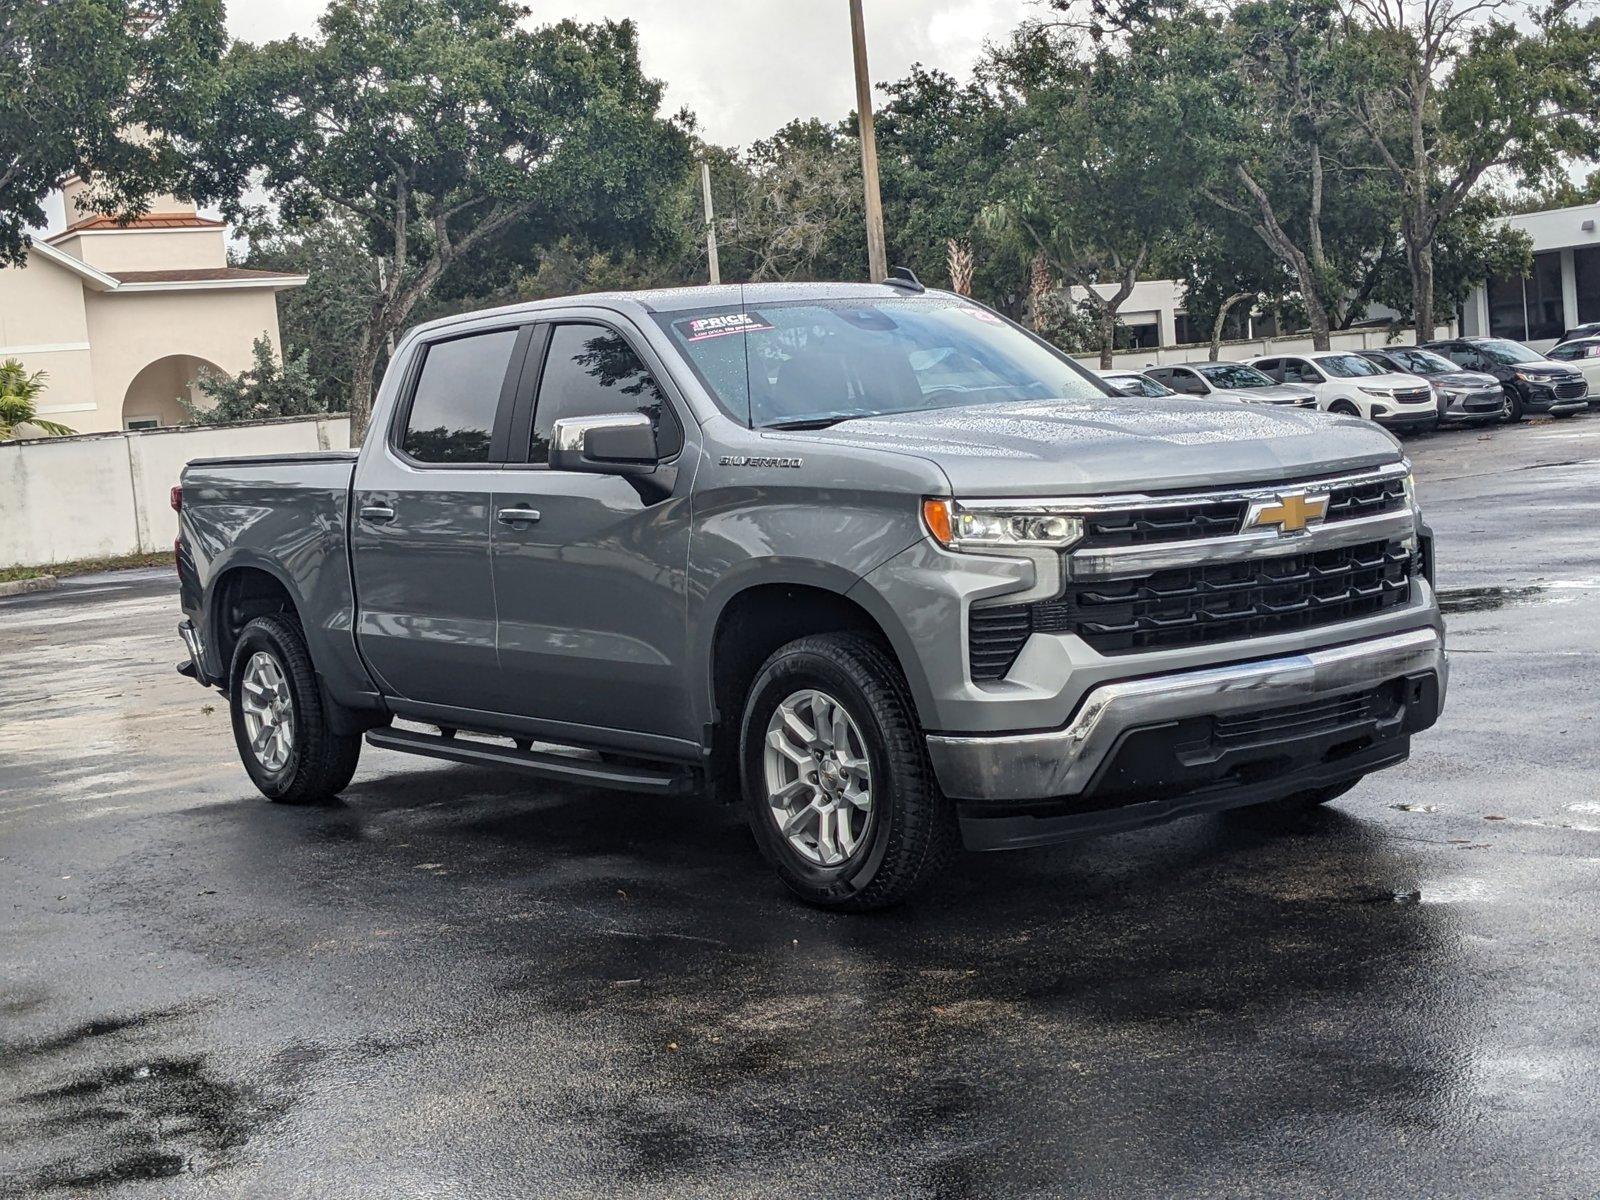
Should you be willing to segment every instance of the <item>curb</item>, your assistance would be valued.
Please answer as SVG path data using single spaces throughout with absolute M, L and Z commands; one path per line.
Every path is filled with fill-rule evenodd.
M 59 580 L 54 575 L 42 575 L 31 578 L 12 581 L 0 582 L 0 597 L 9 597 L 53 589 L 58 586 Z

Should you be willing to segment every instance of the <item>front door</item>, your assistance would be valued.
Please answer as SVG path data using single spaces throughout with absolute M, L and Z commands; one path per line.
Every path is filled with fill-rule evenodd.
M 550 730 L 550 736 L 585 740 L 585 729 L 604 729 L 684 739 L 697 737 L 689 702 L 685 589 L 689 528 L 690 470 L 683 464 L 684 424 L 635 345 L 618 326 L 574 319 L 543 327 L 528 361 L 531 418 L 519 418 L 511 456 L 526 459 L 503 470 L 494 498 L 493 563 L 499 613 L 500 709 L 578 728 Z M 551 469 L 546 461 L 551 429 L 558 418 L 644 411 L 656 425 L 658 451 L 668 461 L 647 480 Z
M 510 326 L 434 341 L 419 350 L 407 372 L 392 424 L 362 455 L 355 480 L 351 526 L 360 649 L 388 694 L 418 703 L 468 708 L 486 708 L 498 667 L 495 602 L 489 550 L 494 480 L 504 460 L 516 381 L 532 330 Z

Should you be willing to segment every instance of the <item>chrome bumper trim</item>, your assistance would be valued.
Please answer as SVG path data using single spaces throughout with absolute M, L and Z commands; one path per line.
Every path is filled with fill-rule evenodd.
M 178 630 L 196 673 L 194 677 L 204 683 L 207 678 L 203 663 L 203 657 L 198 632 L 192 622 L 187 618 L 179 623 Z
M 1397 511 L 1311 526 L 1301 533 L 1287 535 L 1271 529 L 1215 538 L 1080 551 L 1068 555 L 1069 577 L 1075 580 L 1104 578 L 1221 562 L 1235 562 L 1324 550 L 1371 542 L 1416 536 L 1416 515 L 1409 505 Z M 1267 493 L 1272 496 L 1294 489 L 1286 488 Z M 1316 487 L 1317 495 L 1325 494 L 1325 484 Z
M 1233 711 L 1296 704 L 1344 692 L 1361 690 L 1406 675 L 1427 671 L 1437 674 L 1442 706 L 1449 672 L 1441 635 L 1431 627 L 1302 654 L 1106 684 L 1089 691 L 1071 722 L 1059 729 L 1042 732 L 989 736 L 927 735 L 928 750 L 939 784 L 946 795 L 956 800 L 1021 801 L 1071 796 L 1083 791 L 1125 730 L 1155 723 Z

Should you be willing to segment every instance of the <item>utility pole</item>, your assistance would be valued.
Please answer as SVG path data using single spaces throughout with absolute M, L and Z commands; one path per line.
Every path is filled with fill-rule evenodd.
M 850 9 L 855 77 L 864 184 L 870 281 L 879 282 L 888 276 L 873 116 L 871 84 L 868 70 L 862 0 L 850 0 Z
M 701 175 L 709 271 L 709 282 L 714 285 L 721 284 L 718 251 L 715 229 L 709 163 L 702 158 L 701 163 Z

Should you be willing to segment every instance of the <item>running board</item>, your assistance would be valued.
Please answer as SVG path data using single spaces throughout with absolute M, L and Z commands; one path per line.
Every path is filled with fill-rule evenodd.
M 369 730 L 364 737 L 369 746 L 476 765 L 518 768 L 547 779 L 586 786 L 671 795 L 688 794 L 696 790 L 696 779 L 690 772 L 599 762 L 402 729 L 382 728 Z

